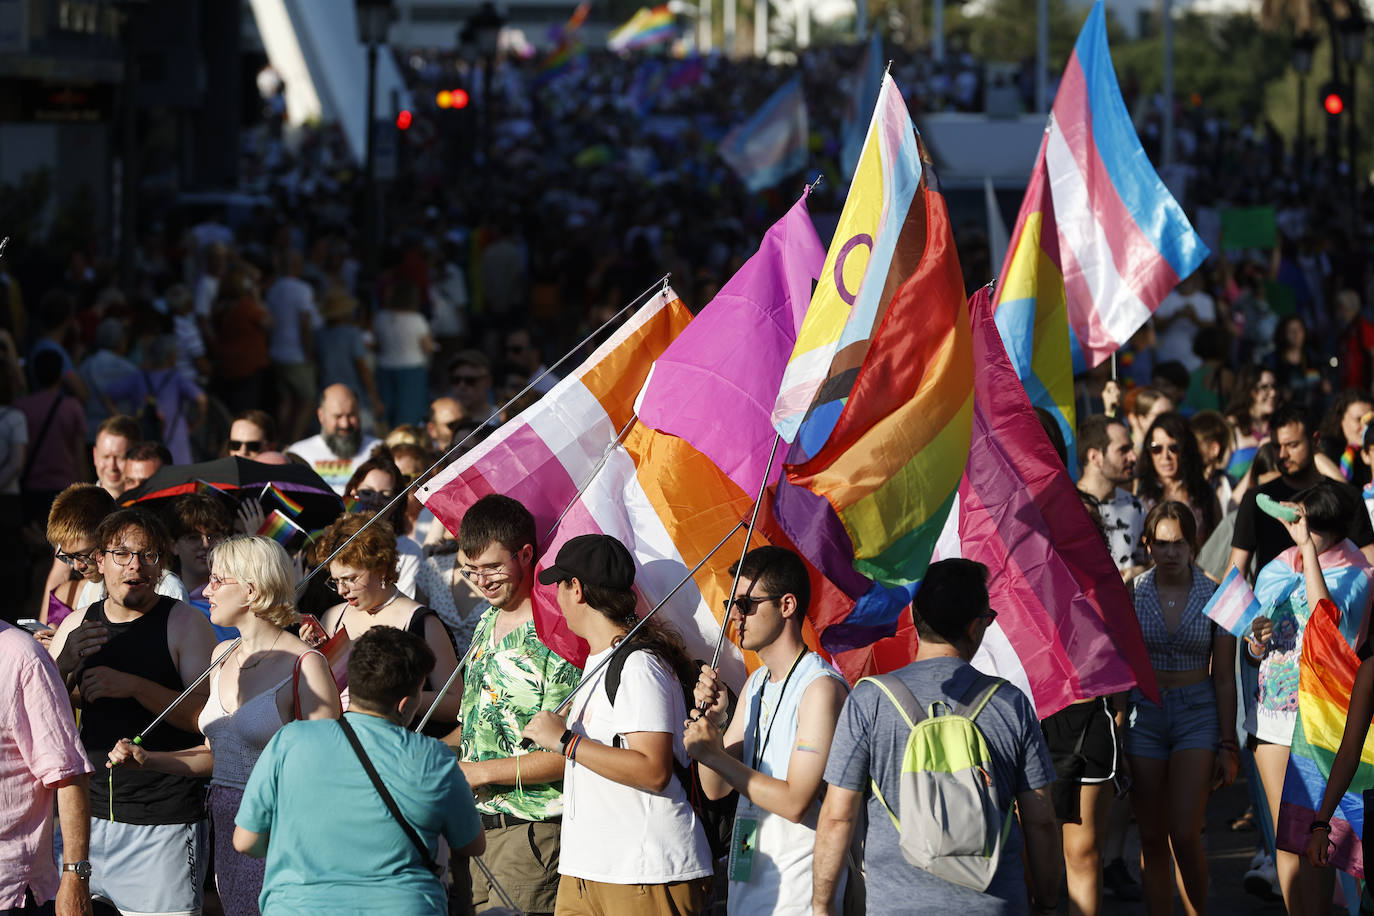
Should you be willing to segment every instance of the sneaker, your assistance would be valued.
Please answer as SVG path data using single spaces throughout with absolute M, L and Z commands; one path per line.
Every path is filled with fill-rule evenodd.
M 1257 851 L 1250 861 L 1246 871 L 1253 871 L 1259 869 L 1270 862 L 1270 858 L 1266 852 L 1261 849 Z
M 1108 864 L 1104 869 L 1103 878 L 1104 889 L 1111 893 L 1115 898 L 1125 901 L 1140 901 L 1143 897 L 1143 892 L 1139 884 L 1132 876 L 1126 864 L 1123 859 L 1116 859 Z
M 1275 867 L 1266 857 L 1264 864 L 1257 868 L 1253 868 L 1245 873 L 1243 881 L 1243 886 L 1246 892 L 1263 900 L 1270 903 L 1282 900 L 1281 888 L 1278 879 Z

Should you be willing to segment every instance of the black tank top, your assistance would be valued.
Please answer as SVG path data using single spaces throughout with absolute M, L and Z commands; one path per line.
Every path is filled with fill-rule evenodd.
M 205 779 L 169 775 L 126 767 L 105 769 L 103 765 L 117 740 L 136 736 L 157 716 L 133 698 L 105 698 L 86 703 L 81 716 L 81 741 L 96 771 L 91 780 L 91 810 L 94 817 L 135 825 L 191 824 L 204 816 Z M 185 686 L 168 649 L 168 619 L 176 600 L 163 596 L 153 608 L 131 622 L 114 623 L 106 616 L 104 600 L 92 605 L 85 618 L 103 623 L 111 637 L 81 668 L 106 667 L 133 674 L 180 693 Z M 181 750 L 203 744 L 202 736 L 175 728 L 164 722 L 143 738 L 143 748 L 159 751 Z

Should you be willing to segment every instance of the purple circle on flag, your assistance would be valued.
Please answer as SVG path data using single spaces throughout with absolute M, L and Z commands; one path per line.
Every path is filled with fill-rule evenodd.
M 845 303 L 852 307 L 856 301 L 857 292 L 851 293 L 846 289 L 843 278 L 843 271 L 846 258 L 857 245 L 866 245 L 871 253 L 873 246 L 873 238 L 864 232 L 850 238 L 845 244 L 837 257 L 834 272 L 835 283 L 840 296 Z

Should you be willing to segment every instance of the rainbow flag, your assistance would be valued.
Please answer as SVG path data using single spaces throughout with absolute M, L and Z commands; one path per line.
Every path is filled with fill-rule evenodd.
M 589 16 L 590 3 L 584 2 L 577 6 L 567 23 L 555 30 L 556 38 L 554 47 L 541 63 L 535 78 L 535 86 L 543 86 L 567 72 L 575 61 L 585 56 L 585 46 L 575 35 Z
M 772 419 L 783 437 L 795 434 L 774 511 L 785 533 L 824 574 L 852 596 L 863 584 L 852 580 L 855 572 L 873 581 L 847 619 L 833 624 L 821 639 L 832 652 L 864 645 L 890 632 L 922 575 L 951 508 L 968 455 L 972 422 L 974 364 L 967 301 L 946 207 L 929 159 L 891 76 L 883 82 L 867 141 L 817 287 L 786 370 Z
M 214 495 L 234 499 L 234 495 L 221 487 L 207 481 L 203 479 L 197 478 L 194 483 L 194 492 L 199 495 Z
M 456 532 L 469 505 L 493 491 L 516 498 L 533 513 L 540 536 L 538 567 L 548 565 L 567 538 L 584 533 L 609 533 L 624 542 L 636 560 L 640 613 L 655 605 L 749 513 L 754 499 L 684 440 L 652 430 L 636 419 L 634 403 L 653 361 L 685 327 L 692 316 L 670 288 L 655 295 L 578 368 L 541 399 L 419 489 L 416 495 L 446 527 Z M 710 658 L 724 618 L 723 603 L 731 583 L 727 568 L 743 551 L 745 532 L 742 528 L 678 591 L 660 613 L 680 632 L 692 657 Z M 535 624 L 541 640 L 562 657 L 581 667 L 588 653 L 588 645 L 569 630 L 557 606 L 555 587 L 536 586 L 533 597 Z M 723 675 L 729 683 L 742 685 L 746 672 L 744 657 L 729 644 L 721 658 Z
M 1204 608 L 1204 614 L 1237 638 L 1243 638 L 1250 634 L 1252 621 L 1263 611 L 1260 603 L 1237 567 L 1233 565 Z
M 1103 3 L 1099 0 L 1090 12 L 1065 69 L 994 296 L 997 324 L 1012 362 L 1034 404 L 1055 414 L 1073 454 L 1073 373 L 1097 365 L 1128 341 L 1175 285 L 1199 266 L 1209 253 L 1143 152 L 1117 84 L 1107 43 Z
M 270 497 L 276 500 L 294 516 L 299 516 L 304 510 L 304 506 L 289 496 L 274 484 L 268 484 L 261 493 L 259 499 Z
M 642 7 L 628 20 L 608 36 L 607 47 L 614 51 L 625 51 L 645 48 L 664 42 L 671 42 L 676 37 L 675 18 L 666 4 L 652 8 Z
M 257 532 L 258 535 L 270 538 L 283 546 L 289 553 L 293 553 L 305 546 L 310 536 L 304 529 L 279 510 L 273 510 L 265 519 Z
M 1341 609 L 1331 602 L 1322 599 L 1310 617 L 1302 638 L 1298 712 L 1280 804 L 1277 839 L 1280 848 L 1300 854 L 1305 850 L 1310 825 L 1320 806 L 1333 763 L 1347 725 L 1347 715 L 1359 660 L 1340 627 Z M 1366 735 L 1356 772 L 1330 819 L 1331 865 L 1357 878 L 1364 878 L 1361 838 L 1364 828 L 1363 792 L 1374 787 L 1374 736 Z

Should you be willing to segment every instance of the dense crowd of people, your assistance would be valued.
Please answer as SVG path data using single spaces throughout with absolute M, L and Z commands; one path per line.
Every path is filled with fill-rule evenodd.
M 792 73 L 787 67 L 711 58 L 681 73 L 669 62 L 590 53 L 557 79 L 541 80 L 537 62 L 502 64 L 480 95 L 492 108 L 467 140 L 443 127 L 405 152 L 408 168 L 383 207 L 384 245 L 368 253 L 352 221 L 354 183 L 337 133 L 259 131 L 245 152 L 245 186 L 272 201 L 243 214 L 170 212 L 140 235 L 137 280 L 124 289 L 84 250 L 34 258 L 3 275 L 11 298 L 0 323 L 0 585 L 11 597 L 0 617 L 1 800 L 12 816 L 0 833 L 0 912 L 201 913 L 208 885 L 226 914 L 324 911 L 610 913 L 914 912 L 1057 912 L 1098 913 L 1104 892 L 1144 902 L 1150 914 L 1205 911 L 1209 868 L 1200 828 L 1214 788 L 1245 776 L 1258 841 L 1246 888 L 1297 913 L 1319 913 L 1332 894 L 1320 819 L 1305 858 L 1275 841 L 1280 797 L 1293 734 L 1302 632 L 1319 601 L 1331 601 L 1348 644 L 1360 647 L 1373 589 L 1349 589 L 1350 575 L 1374 583 L 1374 337 L 1362 205 L 1323 209 L 1346 186 L 1314 166 L 1299 174 L 1275 137 L 1195 111 L 1179 135 L 1190 198 L 1203 216 L 1227 204 L 1273 205 L 1280 234 L 1273 250 L 1221 251 L 1180 285 L 1115 360 L 1079 378 L 1074 454 L 1079 490 L 1129 588 L 1161 696 L 1089 697 L 1041 721 L 1026 695 L 969 665 L 995 619 L 981 565 L 953 559 L 932 565 L 912 608 L 921 647 L 907 668 L 851 686 L 801 637 L 812 590 L 802 558 L 776 546 L 746 553 L 726 611 L 737 641 L 762 662 L 737 696 L 658 621 L 636 628 L 633 558 L 619 541 L 599 535 L 571 539 L 537 576 L 591 653 L 581 672 L 541 643 L 532 618 L 538 536 L 526 507 L 498 493 L 477 501 L 451 533 L 414 499 L 394 499 L 437 463 L 451 461 L 555 386 L 573 341 L 606 335 L 608 318 L 666 273 L 689 306 L 705 306 L 792 194 L 745 195 L 712 144 Z M 270 498 L 197 490 L 126 506 L 160 470 L 223 457 L 308 466 L 339 499 L 339 514 L 303 548 L 266 537 Z M 962 714 L 982 768 L 981 793 L 933 777 L 915 787 L 907 738 L 936 705 Z M 801 57 L 818 167 L 836 174 L 842 109 L 858 48 L 814 48 Z M 892 69 L 918 111 L 977 108 L 982 87 L 974 62 L 960 56 L 945 70 L 902 59 Z M 1202 612 L 1233 564 L 1264 606 L 1249 635 L 1237 641 Z M 404 63 L 417 97 L 471 71 L 449 57 L 415 54 Z M 1367 729 L 1372 673 L 1362 667 L 1350 721 Z M 935 796 L 968 817 L 941 822 L 913 800 Z M 840 205 L 846 183 L 824 185 L 812 211 Z M 1122 858 L 1132 816 L 1141 840 L 1138 864 Z M 1293 510 L 1286 522 L 1260 510 L 1262 497 Z M 964 265 L 988 263 L 968 232 Z M 473 167 L 452 175 L 450 154 L 461 148 Z

